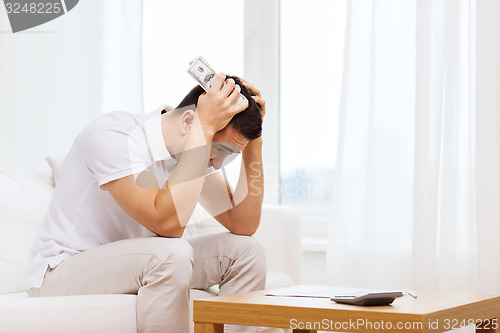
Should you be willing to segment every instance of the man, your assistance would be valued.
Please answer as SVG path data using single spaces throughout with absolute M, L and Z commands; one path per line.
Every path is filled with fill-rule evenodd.
M 43 296 L 117 293 L 137 293 L 137 318 L 138 332 L 188 332 L 191 320 L 189 313 L 189 287 L 203 289 L 216 284 L 220 285 L 220 295 L 263 289 L 265 282 L 265 257 L 261 245 L 251 236 L 259 226 L 263 193 L 262 150 L 261 127 L 266 104 L 254 86 L 235 77 L 227 79 L 220 73 L 207 93 L 197 86 L 184 99 L 176 110 L 159 110 L 143 116 L 120 112 L 114 112 L 101 116 L 79 134 L 64 161 L 55 193 L 32 250 L 27 276 L 30 297 Z M 180 239 L 197 201 L 231 232 Z M 234 193 L 218 172 L 207 172 L 207 165 L 219 170 L 228 154 L 242 152 L 242 172 Z M 242 105 L 234 104 L 240 92 L 248 99 Z M 240 331 L 246 328 L 231 327 Z

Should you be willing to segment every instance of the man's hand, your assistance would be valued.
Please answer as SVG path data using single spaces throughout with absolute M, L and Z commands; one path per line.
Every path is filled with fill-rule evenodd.
M 240 86 L 236 85 L 233 79 L 226 80 L 226 85 L 221 89 L 225 79 L 225 74 L 218 74 L 213 84 L 210 89 L 199 97 L 197 108 L 197 112 L 206 137 L 213 137 L 214 134 L 225 127 L 233 117 L 235 115 L 248 107 L 248 101 L 245 100 L 241 105 L 234 105 L 241 91 Z
M 242 78 L 242 83 L 252 92 L 257 96 L 252 96 L 256 102 L 260 107 L 260 111 L 263 118 L 264 118 L 265 114 L 266 114 L 265 101 L 261 96 L 261 92 L 251 83 L 243 79 Z

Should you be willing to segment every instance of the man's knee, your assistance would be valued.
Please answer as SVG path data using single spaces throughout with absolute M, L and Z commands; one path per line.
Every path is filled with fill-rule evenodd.
M 184 239 L 174 238 L 165 238 L 159 237 L 156 239 L 156 243 L 154 247 L 154 254 L 160 261 L 170 263 L 188 263 L 192 266 L 193 258 L 193 248 Z
M 253 236 L 237 236 L 240 238 L 237 242 L 241 242 L 242 247 L 245 248 L 246 246 L 246 253 L 262 260 L 263 261 L 265 261 L 265 249 L 263 244 L 261 240 L 260 239 Z
M 261 240 L 253 236 L 244 236 L 229 234 L 229 242 L 236 252 L 238 259 L 247 261 L 253 265 L 255 269 L 260 269 L 265 275 L 266 267 L 266 260 L 265 249 Z
M 228 245 L 232 247 L 231 253 L 232 251 L 235 260 L 232 266 L 232 269 L 241 277 L 236 279 L 244 282 L 244 286 L 238 286 L 238 292 L 245 292 L 255 290 L 260 290 L 265 288 L 266 274 L 267 270 L 266 263 L 265 249 L 261 241 L 257 238 L 253 236 L 246 236 L 232 235 L 228 237 L 229 244 Z
M 190 281 L 193 269 L 193 248 L 183 239 L 164 238 L 157 237 L 153 242 L 151 254 L 155 260 L 153 260 L 153 265 L 152 269 L 161 270 L 167 275 L 173 278 L 177 276 L 176 281 L 185 281 L 187 284 Z

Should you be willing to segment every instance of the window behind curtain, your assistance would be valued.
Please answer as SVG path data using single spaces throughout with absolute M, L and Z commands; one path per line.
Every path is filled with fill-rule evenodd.
M 212 2 L 199 0 L 179 1 L 174 2 L 159 0 L 144 0 L 143 19 L 144 107 L 145 112 L 151 111 L 163 103 L 170 104 L 175 107 L 190 89 L 197 84 L 186 72 L 189 61 L 201 54 L 216 71 L 239 76 L 243 76 L 243 0 L 219 0 Z
M 341 89 L 344 38 L 346 17 L 346 0 L 311 0 L 305 6 L 303 1 L 289 0 L 281 2 L 281 145 L 281 203 L 294 206 L 300 211 L 303 218 L 328 218 L 333 189 L 333 180 L 338 131 L 338 113 Z

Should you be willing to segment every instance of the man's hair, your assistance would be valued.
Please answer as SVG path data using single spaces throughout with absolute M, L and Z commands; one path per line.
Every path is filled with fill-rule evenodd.
M 249 140 L 255 139 L 261 136 L 262 130 L 262 117 L 260 111 L 260 107 L 251 96 L 255 96 L 255 94 L 248 89 L 241 81 L 238 77 L 227 75 L 226 79 L 232 78 L 241 88 L 241 94 L 245 96 L 249 103 L 247 108 L 241 112 L 238 113 L 229 121 L 228 126 L 232 126 L 235 130 L 239 131 L 243 136 Z M 198 85 L 188 93 L 176 108 L 178 109 L 193 105 L 197 106 L 199 96 L 205 92 L 203 88 Z

